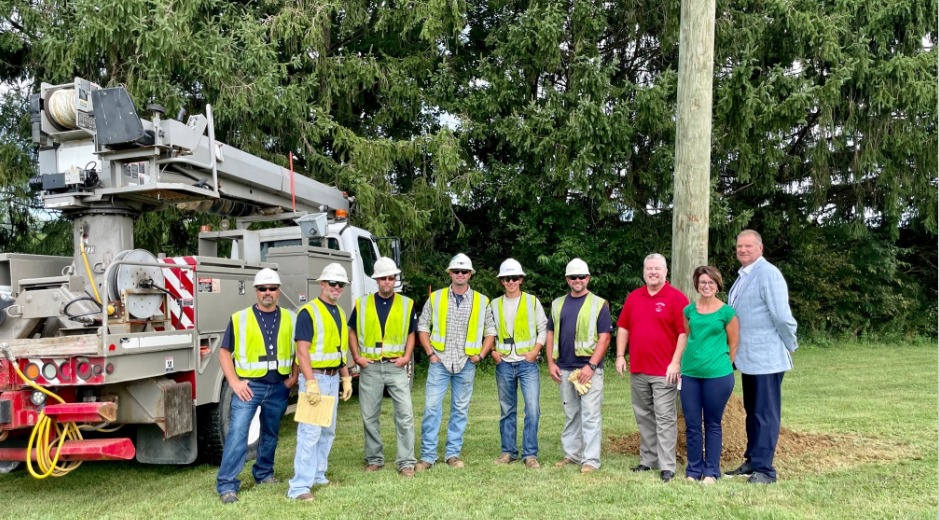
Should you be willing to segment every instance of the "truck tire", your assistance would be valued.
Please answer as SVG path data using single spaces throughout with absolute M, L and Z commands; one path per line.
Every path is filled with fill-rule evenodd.
M 204 462 L 215 465 L 221 465 L 225 441 L 229 429 L 232 400 L 237 398 L 228 383 L 224 379 L 219 402 L 200 406 L 197 410 L 199 455 Z M 260 407 L 256 412 L 249 428 L 247 453 L 246 460 L 255 460 L 260 437 Z

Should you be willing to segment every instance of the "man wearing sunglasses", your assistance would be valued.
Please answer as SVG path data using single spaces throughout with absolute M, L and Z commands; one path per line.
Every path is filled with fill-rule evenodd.
M 372 278 L 378 282 L 379 292 L 358 298 L 348 321 L 350 354 L 360 368 L 359 383 L 359 399 L 364 431 L 366 472 L 379 471 L 384 465 L 383 443 L 380 431 L 380 416 L 384 390 L 388 389 L 393 405 L 397 444 L 396 465 L 401 476 L 411 479 L 414 475 L 415 455 L 415 436 L 412 401 L 407 367 L 412 357 L 417 320 L 413 300 L 394 292 L 399 270 L 392 258 L 382 257 L 375 261 Z
M 644 258 L 643 277 L 646 285 L 635 290 L 628 295 L 618 321 L 616 369 L 621 376 L 627 366 L 626 353 L 629 339 L 629 365 L 632 404 L 641 439 L 639 464 L 631 469 L 635 472 L 644 472 L 658 467 L 662 482 L 667 483 L 674 478 L 676 467 L 677 418 L 677 378 L 681 372 L 680 363 L 687 339 L 683 310 L 690 302 L 685 295 L 670 285 L 666 279 L 668 272 L 666 260 L 662 255 L 653 253 Z
M 502 455 L 493 462 L 500 464 L 510 464 L 520 459 L 517 447 L 517 388 L 521 387 L 525 413 L 522 443 L 522 460 L 527 468 L 539 470 L 538 453 L 538 427 L 540 412 L 539 401 L 540 385 L 537 358 L 541 349 L 545 343 L 547 319 L 541 304 L 535 296 L 522 292 L 521 288 L 525 274 L 520 263 L 510 258 L 501 264 L 498 277 L 505 290 L 505 295 L 493 300 L 490 306 L 497 329 L 496 343 L 492 356 L 496 364 L 496 379 L 501 410 L 500 427 Z
M 469 280 L 474 271 L 470 260 L 465 254 L 458 254 L 451 259 L 448 269 L 452 282 L 450 287 L 433 292 L 424 307 L 418 325 L 420 343 L 430 360 L 426 388 L 426 400 L 421 432 L 421 459 L 415 466 L 416 472 L 430 469 L 436 463 L 438 438 L 442 417 L 442 405 L 444 396 L 449 386 L 451 390 L 451 409 L 445 453 L 445 462 L 453 468 L 463 468 L 464 464 L 459 458 L 467 422 L 467 414 L 472 394 L 476 363 L 492 349 L 496 332 L 492 314 L 487 311 L 489 298 L 469 288 Z
M 322 395 L 339 396 L 345 401 L 352 396 L 352 386 L 346 362 L 348 343 L 345 313 L 338 305 L 338 301 L 349 281 L 345 270 L 339 263 L 332 263 L 325 266 L 319 278 L 321 292 L 318 298 L 302 307 L 298 314 L 295 333 L 297 360 L 300 370 L 300 388 L 306 393 L 300 398 L 306 398 L 311 405 L 319 404 Z M 314 485 L 324 485 L 329 483 L 325 476 L 328 465 L 328 456 L 335 437 L 337 404 L 334 404 L 332 421 L 328 428 L 305 423 L 298 423 L 297 442 L 294 464 L 295 476 L 289 483 L 288 498 L 311 502 L 315 498 L 310 489 Z M 339 380 L 342 380 L 342 393 L 339 392 Z
M 560 386 L 561 399 L 566 420 L 561 436 L 564 458 L 554 466 L 580 465 L 582 473 L 590 473 L 600 468 L 600 460 L 602 436 L 601 425 L 601 409 L 603 393 L 603 360 L 609 344 L 612 325 L 607 301 L 591 293 L 587 287 L 590 280 L 588 265 L 582 259 L 574 258 L 566 267 L 566 280 L 570 290 L 569 294 L 553 301 L 548 321 L 546 342 L 549 373 Z M 569 378 L 575 370 L 580 370 L 577 381 L 586 391 L 580 392 Z
M 247 457 L 249 427 L 258 409 L 261 425 L 260 438 L 252 474 L 257 484 L 271 484 L 280 482 L 274 475 L 274 456 L 278 441 L 280 423 L 288 404 L 290 389 L 297 381 L 298 371 L 293 362 L 293 313 L 277 306 L 280 283 L 278 273 L 265 267 L 254 278 L 257 304 L 232 315 L 225 332 L 219 353 L 220 364 L 228 384 L 235 394 L 232 399 L 229 430 L 226 436 L 222 462 L 217 475 L 217 490 L 223 504 L 236 503 L 240 482 L 237 477 L 243 468 Z

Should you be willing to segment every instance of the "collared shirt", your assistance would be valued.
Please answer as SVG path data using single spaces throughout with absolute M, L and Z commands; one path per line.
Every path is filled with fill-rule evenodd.
M 515 321 L 521 297 L 511 298 L 503 296 L 503 313 L 507 332 L 513 338 Z M 536 343 L 544 346 L 547 334 L 547 324 L 548 320 L 540 301 L 536 298 L 535 307 L 536 313 L 535 317 L 537 337 L 536 338 Z M 503 356 L 502 359 L 511 363 L 521 361 L 525 359 L 525 355 L 520 355 L 516 353 L 516 347 L 513 343 L 510 354 Z M 494 326 L 498 318 L 494 314 L 493 318 Z
M 745 267 L 742 267 L 738 269 L 739 277 L 732 286 L 728 296 L 729 298 L 729 304 L 733 304 L 738 296 L 737 293 L 741 284 L 751 272 L 758 263 L 765 260 L 763 256 L 760 256 L 756 261 Z
M 465 346 L 468 326 L 475 298 L 480 294 L 468 288 L 466 292 L 458 298 L 452 290 L 448 291 L 449 298 L 445 339 L 445 348 L 443 352 L 434 351 L 443 365 L 450 373 L 458 373 L 463 369 L 468 358 L 465 352 Z M 430 298 L 425 304 L 418 323 L 418 332 L 431 333 L 432 314 Z M 484 337 L 497 335 L 495 323 L 491 312 L 484 312 Z
M 664 286 L 653 296 L 646 285 L 631 292 L 626 299 L 617 326 L 628 331 L 630 372 L 654 376 L 664 376 L 675 352 L 680 335 L 686 334 L 684 323 L 683 309 L 689 304 L 688 297 L 665 281 Z

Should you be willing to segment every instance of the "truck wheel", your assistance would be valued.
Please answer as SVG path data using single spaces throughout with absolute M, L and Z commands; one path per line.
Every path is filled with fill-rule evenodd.
M 227 381 L 223 381 L 220 402 L 201 406 L 197 409 L 198 431 L 200 457 L 203 461 L 215 465 L 221 465 L 225 441 L 229 430 L 232 400 L 237 398 Z M 260 437 L 261 426 L 260 421 L 260 407 L 256 412 L 249 427 L 248 438 L 248 447 L 246 460 L 255 460 Z

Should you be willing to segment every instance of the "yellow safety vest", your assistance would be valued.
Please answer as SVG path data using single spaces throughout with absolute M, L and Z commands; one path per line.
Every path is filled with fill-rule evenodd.
M 276 360 L 260 361 L 261 357 L 267 356 L 267 349 L 265 343 L 265 338 L 252 308 L 248 308 L 231 315 L 234 338 L 234 346 L 233 359 L 237 375 L 246 378 L 257 378 L 265 376 L 269 370 L 276 369 L 281 375 L 290 375 L 294 355 L 293 328 L 295 317 L 291 311 L 280 307 L 280 320 L 277 337 Z
M 592 356 L 599 337 L 596 325 L 602 307 L 607 304 L 606 300 L 598 297 L 589 291 L 577 317 L 575 336 L 575 356 Z M 562 307 L 566 299 L 566 295 L 554 300 L 552 304 L 552 317 L 555 330 L 553 341 L 553 359 L 557 359 L 559 355 L 559 330 Z
M 468 325 L 464 348 L 466 355 L 471 356 L 480 354 L 482 348 L 486 308 L 489 304 L 489 298 L 473 290 L 472 309 Z M 449 287 L 433 292 L 430 298 L 431 305 L 432 327 L 430 338 L 430 342 L 433 348 L 438 351 L 444 351 L 447 322 L 447 316 L 449 301 Z
M 357 299 L 355 305 L 357 319 L 356 324 L 356 330 L 360 354 L 367 359 L 396 358 L 404 355 L 413 311 L 413 300 L 397 293 L 393 295 L 393 303 L 386 319 L 383 337 L 381 324 L 379 322 L 375 301 L 375 293 Z
M 348 334 L 345 326 L 338 331 L 334 318 L 320 299 L 316 298 L 313 302 L 302 307 L 301 311 L 306 309 L 313 321 L 313 336 L 310 347 L 310 357 L 311 367 L 325 369 L 339 367 L 341 363 L 345 364 L 348 345 Z M 346 317 L 342 308 L 337 305 L 340 315 L 341 323 L 345 325 Z
M 532 350 L 535 346 L 537 337 L 536 318 L 536 298 L 528 293 L 522 293 L 518 308 L 515 317 L 512 337 L 509 336 L 503 313 L 504 296 L 494 299 L 491 308 L 497 324 L 498 330 L 496 342 L 496 349 L 500 354 L 509 355 L 514 343 L 517 354 L 522 355 Z

